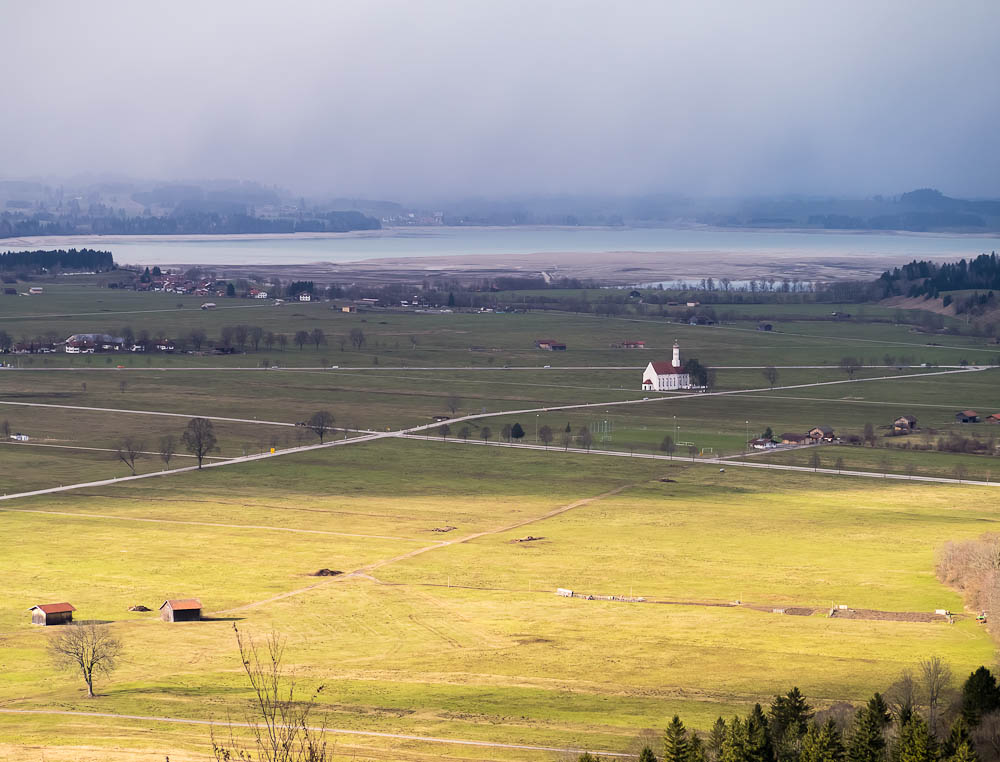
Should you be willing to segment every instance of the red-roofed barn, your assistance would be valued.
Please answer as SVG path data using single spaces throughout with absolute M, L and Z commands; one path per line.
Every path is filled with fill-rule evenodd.
M 46 626 L 72 622 L 72 612 L 76 610 L 71 604 L 64 602 L 60 603 L 35 605 L 29 610 L 32 614 L 32 624 Z
M 201 613 L 202 605 L 200 601 L 196 599 L 175 599 L 164 601 L 160 608 L 161 614 L 161 619 L 168 622 L 191 621 L 197 621 L 201 619 Z

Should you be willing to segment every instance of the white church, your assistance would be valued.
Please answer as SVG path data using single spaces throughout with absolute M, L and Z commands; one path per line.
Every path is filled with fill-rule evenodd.
M 673 347 L 672 362 L 650 362 L 643 373 L 642 386 L 642 391 L 666 391 L 691 388 L 690 376 L 681 365 L 679 344 L 675 341 Z

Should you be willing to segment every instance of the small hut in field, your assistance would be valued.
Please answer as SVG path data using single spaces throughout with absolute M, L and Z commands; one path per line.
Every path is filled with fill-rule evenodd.
M 175 599 L 164 601 L 160 608 L 161 616 L 161 620 L 169 622 L 192 621 L 197 621 L 201 619 L 201 613 L 202 605 L 200 601 L 196 599 Z
M 75 609 L 71 604 L 64 602 L 60 603 L 35 605 L 29 610 L 32 614 L 32 624 L 45 626 L 69 623 L 72 622 L 72 614 Z

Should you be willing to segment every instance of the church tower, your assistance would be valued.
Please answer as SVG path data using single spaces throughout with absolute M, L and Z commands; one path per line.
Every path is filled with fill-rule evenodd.
M 672 365 L 676 368 L 681 368 L 680 355 L 680 351 L 679 344 L 676 339 L 673 345 Z

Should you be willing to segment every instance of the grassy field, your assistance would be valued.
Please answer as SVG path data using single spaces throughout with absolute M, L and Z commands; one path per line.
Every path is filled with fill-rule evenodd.
M 320 451 L 245 465 L 4 504 L 1 518 L 12 537 L 45 537 L 52 547 L 71 549 L 55 563 L 29 543 L 7 546 L 0 559 L 5 605 L 0 613 L 4 667 L 0 705 L 196 718 L 220 717 L 247 698 L 234 652 L 231 624 L 260 635 L 276 629 L 289 639 L 289 659 L 303 685 L 328 684 L 323 709 L 328 726 L 532 744 L 627 749 L 636 735 L 678 711 L 697 727 L 797 683 L 816 703 L 861 699 L 923 656 L 939 653 L 960 673 L 992 658 L 991 641 L 969 618 L 954 625 L 826 619 L 822 612 L 832 602 L 898 611 L 962 608 L 956 596 L 933 579 L 933 551 L 943 540 L 978 535 L 998 519 L 986 488 L 890 484 L 873 494 L 867 481 L 789 473 L 778 486 L 767 473 L 719 474 L 717 469 L 669 463 L 395 440 Z M 83 697 L 76 679 L 51 672 L 41 649 L 50 633 L 27 624 L 25 608 L 48 599 L 71 600 L 81 618 L 107 620 L 130 649 L 127 662 L 91 701 Z M 58 733 L 64 743 L 86 747 L 205 751 L 206 733 L 190 728 L 123 724 L 77 717 Z M 125 608 L 182 595 L 200 596 L 216 621 L 171 626 Z M 413 742 L 385 752 L 367 746 L 356 758 L 397 759 L 398 748 L 428 758 L 545 758 L 549 755 L 448 748 Z M 45 744 L 52 718 L 0 716 L 0 737 L 10 744 Z M 557 585 L 597 594 L 630 594 L 679 602 L 673 606 L 559 599 Z M 775 605 L 816 607 L 813 617 L 780 616 L 767 610 Z M 317 579 L 308 573 L 323 566 L 363 575 Z M 737 599 L 747 604 L 733 609 L 698 605 Z M 528 533 L 545 539 L 519 544 Z
M 978 536 L 998 522 L 996 491 L 985 487 L 888 481 L 682 463 L 392 438 L 193 472 L 0 502 L 5 542 L 0 559 L 0 709 L 53 709 L 195 719 L 241 716 L 248 702 L 231 626 L 260 637 L 274 631 L 288 638 L 288 662 L 304 689 L 327 685 L 317 721 L 336 728 L 520 744 L 627 751 L 676 712 L 696 728 L 798 685 L 816 705 L 862 700 L 923 657 L 940 654 L 959 675 L 994 658 L 989 636 L 966 615 L 953 624 L 827 618 L 831 604 L 900 612 L 962 611 L 961 600 L 934 579 L 934 553 L 945 541 Z M 0 328 L 15 336 L 144 329 L 179 337 L 198 327 L 214 338 L 225 324 L 248 323 L 281 333 L 322 327 L 327 345 L 224 356 L 2 356 L 20 367 L 0 370 L 0 418 L 32 441 L 0 444 L 0 493 L 125 476 L 130 470 L 109 452 L 124 435 L 141 439 L 151 453 L 135 463 L 142 473 L 165 467 L 155 453 L 161 436 L 180 433 L 192 415 L 239 419 L 215 421 L 220 459 L 318 441 L 296 422 L 327 408 L 341 427 L 379 431 L 429 423 L 435 415 L 488 414 L 468 424 L 472 438 L 519 421 L 532 444 L 541 425 L 576 434 L 587 425 L 599 449 L 656 451 L 665 434 L 714 455 L 740 455 L 748 433 L 796 431 L 824 423 L 846 436 L 873 422 L 881 435 L 899 414 L 918 416 L 918 443 L 955 431 L 987 439 L 993 427 L 955 424 L 956 409 L 999 410 L 995 370 L 935 375 L 936 368 L 896 368 L 897 363 L 991 362 L 998 350 L 971 336 L 927 337 L 888 322 L 829 322 L 830 305 L 745 306 L 746 316 L 778 320 L 777 332 L 761 332 L 744 322 L 706 328 L 671 324 L 658 317 L 605 318 L 560 313 L 432 315 L 334 312 L 323 302 L 273 307 L 226 299 L 215 312 L 197 309 L 203 299 L 46 283 L 44 297 L 0 299 Z M 0 714 L 0 759 L 207 759 L 208 728 L 143 720 Z M 61 599 L 75 604 L 78 618 L 105 621 L 127 646 L 124 664 L 89 701 L 76 678 L 53 671 L 44 651 L 52 632 L 28 624 L 27 607 Z M 716 366 L 818 366 L 781 369 L 777 386 L 824 385 L 769 391 L 759 368 L 721 367 L 714 395 L 654 395 L 638 390 L 639 367 L 666 356 L 675 337 L 686 355 Z M 337 760 L 548 760 L 559 754 L 339 734 Z M 822 465 L 952 476 L 957 464 L 973 479 L 993 472 L 997 457 L 834 446 L 819 449 Z M 210 620 L 173 625 L 158 621 L 155 610 L 166 597 L 199 596 Z M 589 594 L 646 597 L 645 604 L 558 597 L 558 586 Z M 844 354 L 890 368 L 862 368 L 850 383 L 837 365 Z M 532 343 L 543 335 L 568 342 L 566 353 L 539 352 Z M 811 450 L 754 456 L 807 466 Z M 360 352 L 339 344 L 353 327 L 365 331 L 367 344 Z M 645 338 L 647 351 L 611 350 L 623 338 Z M 507 413 L 583 403 L 602 403 L 593 409 Z M 784 607 L 814 610 L 805 617 L 772 613 Z M 887 309 L 848 308 L 886 321 Z M 311 576 L 323 567 L 346 573 L 335 577 Z

